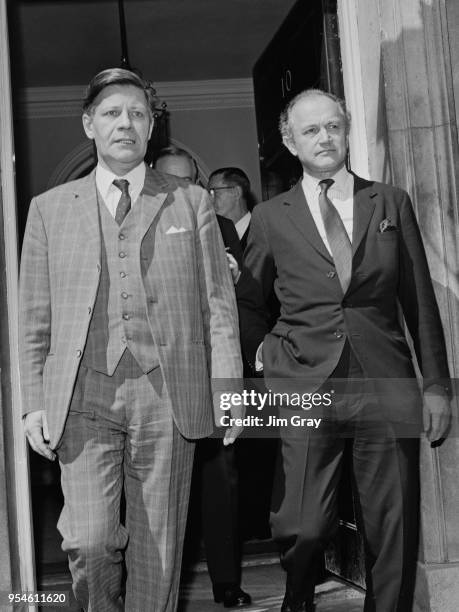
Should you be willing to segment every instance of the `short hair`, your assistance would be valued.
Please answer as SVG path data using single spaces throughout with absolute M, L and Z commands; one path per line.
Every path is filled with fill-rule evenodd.
M 248 177 L 242 169 L 235 167 L 224 167 L 213 171 L 209 177 L 209 181 L 216 176 L 222 176 L 222 180 L 226 183 L 233 183 L 241 188 L 245 198 L 250 192 L 250 182 Z
M 144 79 L 135 72 L 121 68 L 110 68 L 100 72 L 93 77 L 87 87 L 83 104 L 83 112 L 87 114 L 93 112 L 95 100 L 102 90 L 111 85 L 130 85 L 141 89 L 144 93 L 149 111 L 152 117 L 159 100 L 156 95 L 156 91 L 151 82 Z
M 221 176 L 223 181 L 231 186 L 239 186 L 240 188 L 248 210 L 251 212 L 256 202 L 252 193 L 249 178 L 243 170 L 237 167 L 225 167 L 214 170 L 209 177 L 209 181 L 216 176 Z
M 188 159 L 192 165 L 194 172 L 194 181 L 196 181 L 199 174 L 199 172 L 196 160 L 184 149 L 181 148 L 174 145 L 170 145 L 161 149 L 156 157 L 154 165 L 158 162 L 159 159 L 166 157 L 182 157 Z
M 280 115 L 279 124 L 279 129 L 283 140 L 291 139 L 292 135 L 290 120 L 290 116 L 293 108 L 300 100 L 311 97 L 318 96 L 323 96 L 329 98 L 337 104 L 345 117 L 345 122 L 346 132 L 348 133 L 350 128 L 351 118 L 350 112 L 347 110 L 345 100 L 329 92 L 319 89 L 311 88 L 302 91 L 293 98 L 286 106 Z

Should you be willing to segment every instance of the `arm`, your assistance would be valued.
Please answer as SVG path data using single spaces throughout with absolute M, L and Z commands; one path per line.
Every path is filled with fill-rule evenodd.
M 47 442 L 49 437 L 44 407 L 43 384 L 43 369 L 50 343 L 51 329 L 51 306 L 48 267 L 47 237 L 42 218 L 36 200 L 32 200 L 24 237 L 21 264 L 19 299 L 19 352 L 24 423 L 25 432 L 31 446 L 35 451 L 49 459 L 54 459 L 55 455 L 49 450 Z
M 429 440 L 433 442 L 445 436 L 449 425 L 451 412 L 449 400 L 449 375 L 446 351 L 442 326 L 423 244 L 412 206 L 407 194 L 403 193 L 400 209 L 400 275 L 398 295 L 407 325 L 413 340 L 416 356 L 424 381 L 424 426 Z
M 236 290 L 240 319 L 241 338 L 243 345 L 243 350 L 249 364 L 255 370 L 256 355 L 265 336 L 270 330 L 270 323 L 272 316 L 270 301 L 272 297 L 274 281 L 276 277 L 276 271 L 264 221 L 260 208 L 255 207 L 252 216 L 246 249 L 244 255 L 244 266 Z
M 199 193 L 200 200 L 197 212 L 197 237 L 198 271 L 202 313 L 209 367 L 216 406 L 215 412 L 221 417 L 221 411 L 218 404 L 219 392 L 231 390 L 239 391 L 242 383 L 242 363 L 240 347 L 237 310 L 233 283 L 215 214 L 208 195 L 203 189 Z M 234 427 L 226 431 L 224 443 L 232 443 L 243 427 Z M 235 407 L 231 412 L 233 416 L 242 416 L 242 410 Z

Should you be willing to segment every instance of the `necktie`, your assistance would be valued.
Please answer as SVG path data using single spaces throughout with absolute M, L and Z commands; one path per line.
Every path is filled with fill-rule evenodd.
M 337 210 L 327 195 L 327 191 L 334 182 L 332 179 L 324 179 L 318 183 L 321 190 L 319 196 L 319 207 L 323 219 L 326 235 L 330 246 L 339 280 L 345 294 L 350 284 L 352 269 L 352 246 L 342 220 Z
M 124 219 L 128 213 L 131 207 L 131 200 L 129 192 L 129 181 L 125 179 L 115 179 L 113 183 L 121 192 L 121 196 L 117 206 L 115 217 L 116 222 L 120 225 L 122 224 Z

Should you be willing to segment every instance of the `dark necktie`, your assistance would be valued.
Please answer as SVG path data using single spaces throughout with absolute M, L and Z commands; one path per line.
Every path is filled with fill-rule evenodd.
M 117 206 L 115 217 L 116 222 L 120 225 L 122 224 L 124 219 L 128 213 L 131 207 L 131 198 L 129 192 L 129 181 L 125 179 L 115 179 L 113 183 L 121 192 L 121 196 Z
M 337 210 L 327 195 L 327 191 L 334 182 L 332 179 L 324 179 L 318 183 L 321 190 L 319 196 L 319 206 L 323 221 L 328 242 L 330 246 L 339 280 L 345 294 L 350 284 L 352 269 L 352 246 L 342 220 Z

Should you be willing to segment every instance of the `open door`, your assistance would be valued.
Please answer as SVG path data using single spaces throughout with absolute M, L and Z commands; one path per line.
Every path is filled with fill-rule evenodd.
M 35 590 L 35 578 L 27 448 L 22 426 L 19 384 L 18 351 L 18 311 L 17 307 L 18 289 L 18 255 L 12 113 L 6 0 L 0 0 L 0 178 L 1 182 L 0 201 L 0 366 L 1 370 L 0 457 L 0 592 L 22 592 Z M 14 610 L 35 610 L 36 606 L 28 604 L 15 605 Z M 13 610 L 13 606 L 3 599 L 0 603 L 0 610 Z

